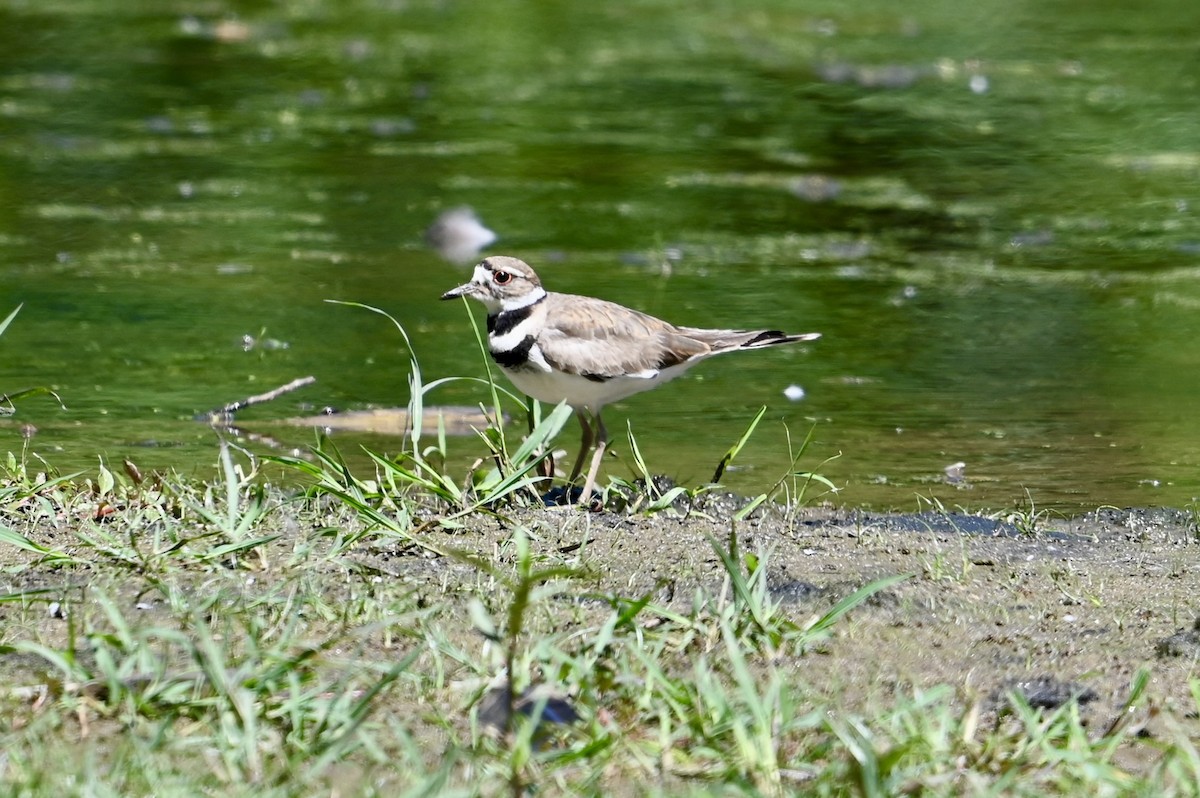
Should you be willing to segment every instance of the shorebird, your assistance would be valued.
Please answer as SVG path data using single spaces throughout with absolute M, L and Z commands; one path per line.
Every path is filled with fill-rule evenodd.
M 532 267 L 514 257 L 492 256 L 477 264 L 470 281 L 441 295 L 443 300 L 469 296 L 485 305 L 490 355 L 519 390 L 542 402 L 554 404 L 565 402 L 575 411 L 582 428 L 581 448 L 567 482 L 573 486 L 590 449 L 596 449 L 578 501 L 588 503 L 608 439 L 601 412 L 606 405 L 652 388 L 677 377 L 701 361 L 718 354 L 816 340 L 821 333 L 787 334 L 777 330 L 737 330 L 682 327 L 609 301 L 585 296 L 546 292 Z

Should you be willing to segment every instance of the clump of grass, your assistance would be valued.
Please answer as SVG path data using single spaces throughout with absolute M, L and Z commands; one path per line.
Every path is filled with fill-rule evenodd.
M 355 476 L 335 447 L 323 439 L 313 451 L 314 458 L 272 457 L 267 459 L 309 476 L 312 495 L 329 495 L 350 505 L 368 521 L 368 530 L 382 530 L 421 547 L 426 545 L 419 533 L 434 526 L 456 528 L 463 517 L 510 503 L 525 504 L 540 503 L 537 468 L 550 454 L 549 444 L 571 415 L 569 407 L 560 406 L 544 417 L 539 416 L 519 445 L 508 442 L 499 396 L 504 393 L 489 376 L 487 380 L 453 377 L 424 383 L 420 365 L 404 327 L 384 311 L 357 303 L 339 303 L 381 314 L 397 328 L 410 353 L 408 418 L 409 427 L 402 450 L 389 456 L 365 449 L 376 473 L 366 479 Z M 428 393 L 454 381 L 482 382 L 489 387 L 493 402 L 491 409 L 481 408 L 490 420 L 488 428 L 476 431 L 488 450 L 492 468 L 476 472 L 473 468 L 465 479 L 456 479 L 447 472 L 448 452 L 444 428 L 440 426 L 435 442 L 427 444 L 422 433 Z M 414 522 L 431 501 L 442 505 L 434 520 Z
M 358 668 L 334 655 L 335 648 L 354 642 L 341 634 L 319 641 L 305 640 L 298 619 L 249 612 L 235 603 L 204 601 L 162 625 L 138 624 L 105 590 L 92 591 L 86 604 L 74 601 L 69 608 L 67 638 L 58 646 L 25 639 L 0 647 L 1 652 L 40 659 L 47 668 L 38 701 L 57 703 L 63 712 L 74 714 L 84 726 L 117 724 L 142 735 L 168 735 L 161 747 L 181 755 L 190 746 L 205 745 L 218 754 L 218 780 L 233 783 L 261 783 L 270 775 L 290 773 L 289 779 L 320 773 L 363 744 L 362 731 L 377 696 L 410 667 L 416 656 L 411 653 L 387 667 Z M 93 608 L 99 608 L 103 618 L 88 617 Z
M 428 548 L 398 549 L 394 532 L 358 521 L 358 511 L 328 493 L 322 503 L 301 503 L 271 487 L 256 493 L 235 449 L 219 449 L 214 481 L 198 485 L 163 476 L 138 483 L 120 472 L 57 485 L 41 494 L 53 515 L 0 508 L 0 547 L 8 579 L 0 594 L 0 670 L 5 686 L 0 692 L 0 778 L 12 794 L 70 794 L 78 783 L 98 783 L 117 795 L 288 795 L 339 792 L 355 794 L 710 793 L 758 795 L 1033 794 L 1188 794 L 1200 786 L 1200 759 L 1185 727 L 1167 725 L 1150 747 L 1140 739 L 1138 718 L 1158 711 L 1140 674 L 1113 724 L 1085 724 L 1074 704 L 1047 712 L 1011 696 L 999 713 L 962 699 L 949 687 L 902 692 L 891 702 L 852 713 L 805 682 L 805 658 L 837 656 L 837 633 L 881 590 L 903 590 L 902 576 L 885 577 L 813 612 L 780 602 L 772 593 L 772 549 L 745 550 L 734 521 L 727 538 L 708 540 L 719 578 L 675 597 L 595 589 L 604 564 L 593 548 L 560 550 L 519 524 L 485 546 L 450 529 L 427 537 L 447 555 L 431 562 Z M 1119 755 L 1132 747 L 1146 764 L 1134 772 Z
M 491 510 L 504 505 L 540 505 L 546 481 L 537 471 L 550 458 L 551 442 L 571 416 L 571 409 L 561 404 L 544 416 L 538 402 L 521 398 L 497 384 L 486 345 L 486 335 L 470 315 L 487 378 L 446 377 L 425 383 L 417 356 L 403 325 L 383 310 L 359 303 L 338 303 L 382 315 L 396 328 L 410 353 L 408 417 L 410 425 L 400 452 L 387 456 L 365 449 L 376 473 L 363 480 L 353 475 L 338 451 L 325 440 L 316 447 L 313 460 L 277 456 L 269 459 L 309 476 L 314 494 L 327 493 L 352 504 L 375 526 L 402 535 L 398 530 L 410 527 L 409 520 L 422 512 L 421 503 L 430 499 L 441 503 L 445 511 L 438 514 L 437 525 L 455 528 L 461 519 L 483 509 Z M 422 433 L 429 393 L 453 382 L 476 382 L 487 385 L 491 406 L 479 406 L 490 424 L 476 433 L 485 446 L 491 468 L 470 471 L 465 479 L 455 478 L 446 470 L 449 459 L 445 431 L 440 425 L 434 442 L 427 443 Z M 630 429 L 629 438 L 635 472 L 640 476 L 640 485 L 614 476 L 602 492 L 602 505 L 607 505 L 615 490 L 623 496 L 622 504 L 627 510 L 653 513 L 675 507 L 682 498 L 688 506 L 718 485 L 728 467 L 740 453 L 767 412 L 763 406 L 737 442 L 721 457 L 710 484 L 694 488 L 676 486 L 660 491 Z M 837 487 L 819 473 L 795 469 L 812 439 L 812 429 L 792 456 L 791 467 L 769 490 L 753 498 L 740 512 L 743 519 L 769 499 L 784 493 L 792 506 L 802 505 L 813 483 L 835 492 Z M 510 428 L 504 422 L 502 396 L 526 406 L 530 431 L 517 442 L 510 440 Z M 786 433 L 790 450 L 791 432 Z
M 703 497 L 717 489 L 726 471 L 750 439 L 767 411 L 763 405 L 742 435 L 725 453 L 717 465 L 712 479 L 708 484 L 695 487 L 673 485 L 665 490 L 661 490 L 642 454 L 630 426 L 629 439 L 634 471 L 638 476 L 637 483 L 612 476 L 604 494 L 604 505 L 611 506 L 610 497 L 617 495 L 622 497 L 622 506 L 632 512 L 641 511 L 652 514 L 659 512 L 680 509 L 685 513 L 694 509 Z M 815 429 L 814 424 L 797 450 L 793 450 L 790 430 L 785 426 L 784 430 L 791 457 L 790 467 L 769 489 L 748 499 L 734 516 L 736 521 L 744 520 L 765 503 L 782 495 L 788 512 L 795 512 L 809 501 L 809 489 L 814 485 L 820 486 L 827 493 L 836 493 L 838 489 L 831 481 L 816 471 L 797 471 L 797 464 L 806 453 Z M 827 458 L 820 466 L 824 465 L 835 458 Z

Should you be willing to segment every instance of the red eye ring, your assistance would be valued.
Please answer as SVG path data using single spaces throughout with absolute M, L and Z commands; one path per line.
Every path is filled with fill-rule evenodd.
M 512 278 L 512 274 L 502 271 L 497 271 L 493 273 L 493 281 L 499 285 L 504 285 L 509 283 Z

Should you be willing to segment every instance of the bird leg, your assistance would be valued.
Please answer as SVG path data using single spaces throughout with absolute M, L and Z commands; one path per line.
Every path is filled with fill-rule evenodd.
M 590 467 L 578 503 L 587 505 L 593 491 L 600 464 L 606 449 L 607 439 L 607 432 L 599 411 L 596 411 L 595 418 L 597 428 L 596 441 L 596 447 Z
M 575 411 L 582 428 L 582 441 L 580 450 L 569 477 L 567 481 L 568 487 L 573 484 L 581 472 L 584 459 L 594 443 L 594 438 L 593 431 L 587 420 L 586 415 L 587 411 L 581 408 Z
M 551 490 L 555 469 L 555 462 L 553 445 L 548 443 L 549 450 L 539 464 L 537 469 L 539 476 L 543 478 L 547 490 Z M 534 419 L 533 404 L 534 400 L 527 399 L 527 415 L 529 427 L 529 433 L 532 434 L 535 426 Z

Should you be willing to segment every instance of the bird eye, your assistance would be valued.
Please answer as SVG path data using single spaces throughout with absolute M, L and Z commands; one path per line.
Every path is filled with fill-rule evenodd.
M 493 275 L 493 281 L 499 285 L 504 285 L 509 283 L 513 276 L 509 273 L 501 271 L 496 271 Z

